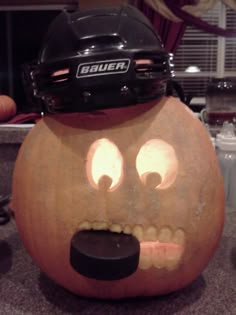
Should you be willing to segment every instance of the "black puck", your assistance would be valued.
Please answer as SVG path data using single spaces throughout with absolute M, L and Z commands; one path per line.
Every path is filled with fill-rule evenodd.
M 81 231 L 75 234 L 71 240 L 70 259 L 71 266 L 79 273 L 89 278 L 93 278 L 99 280 L 118 280 L 127 277 L 135 272 L 138 266 L 140 250 L 140 245 L 138 240 L 134 236 L 121 233 L 106 231 L 85 230 L 87 231 Z

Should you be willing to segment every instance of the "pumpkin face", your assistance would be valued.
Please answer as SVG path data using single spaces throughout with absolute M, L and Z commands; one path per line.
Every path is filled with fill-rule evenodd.
M 61 285 L 79 295 L 102 298 L 119 298 L 132 296 L 164 294 L 178 289 L 190 283 L 205 267 L 214 253 L 220 239 L 223 223 L 224 198 L 222 181 L 215 153 L 205 129 L 202 125 L 183 104 L 173 98 L 164 98 L 157 104 L 150 103 L 124 109 L 115 109 L 93 114 L 73 114 L 48 116 L 42 119 L 27 136 L 21 148 L 16 162 L 13 180 L 13 206 L 17 226 L 21 237 L 28 251 L 38 265 L 48 276 Z M 140 257 L 137 271 L 125 278 L 112 281 L 91 279 L 76 272 L 70 264 L 70 244 L 73 236 L 79 230 L 108 230 L 119 233 L 132 234 L 140 241 Z

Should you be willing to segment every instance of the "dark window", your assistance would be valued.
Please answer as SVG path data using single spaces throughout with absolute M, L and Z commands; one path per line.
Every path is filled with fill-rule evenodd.
M 33 10 L 35 11 L 9 11 L 0 13 L 0 34 L 1 38 L 0 53 L 0 93 L 9 95 L 13 97 L 17 104 L 17 107 L 19 112 L 27 108 L 27 103 L 22 83 L 21 74 L 22 73 L 21 68 L 24 63 L 37 59 L 38 54 L 45 34 L 51 21 L 59 14 L 60 10 L 40 11 Z

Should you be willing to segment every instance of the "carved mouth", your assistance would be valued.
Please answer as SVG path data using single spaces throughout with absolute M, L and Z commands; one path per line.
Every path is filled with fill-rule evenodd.
M 145 270 L 154 267 L 159 269 L 164 268 L 171 270 L 177 269 L 181 261 L 185 246 L 185 234 L 182 229 L 178 229 L 174 231 L 168 227 L 163 227 L 159 230 L 153 224 L 147 227 L 143 227 L 140 225 L 136 225 L 132 226 L 128 225 L 123 226 L 119 224 L 110 224 L 106 222 L 92 222 L 84 221 L 78 226 L 78 231 L 87 230 L 101 230 L 114 232 L 119 233 L 130 234 L 137 238 L 140 243 L 140 248 L 139 269 Z

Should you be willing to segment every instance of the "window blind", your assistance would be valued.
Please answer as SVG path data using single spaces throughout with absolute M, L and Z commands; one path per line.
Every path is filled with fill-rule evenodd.
M 205 92 L 210 78 L 215 77 L 236 76 L 236 38 L 226 38 L 207 33 L 191 26 L 187 26 L 185 33 L 174 57 L 175 71 L 176 79 L 183 87 L 186 95 L 191 95 L 195 97 L 192 100 L 193 104 L 205 105 Z M 236 12 L 229 8 L 219 1 L 212 10 L 204 14 L 201 18 L 208 23 L 225 28 L 236 29 Z M 187 73 L 186 70 L 189 66 L 195 66 L 201 71 L 194 73 Z
M 236 76 L 236 38 L 226 38 L 225 43 L 225 71 L 227 76 Z M 232 10 L 230 10 L 227 6 L 226 11 L 226 27 L 230 29 L 236 29 L 236 12 Z

